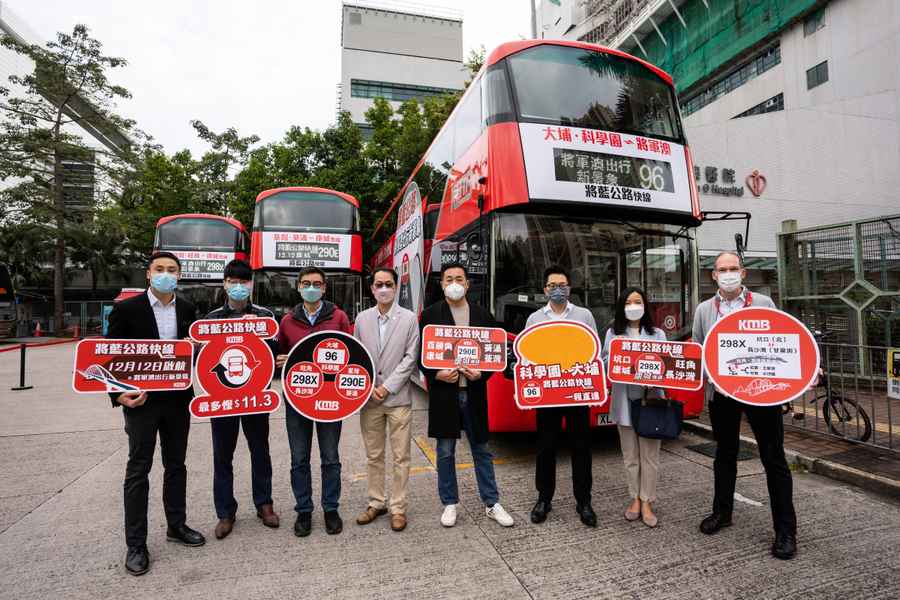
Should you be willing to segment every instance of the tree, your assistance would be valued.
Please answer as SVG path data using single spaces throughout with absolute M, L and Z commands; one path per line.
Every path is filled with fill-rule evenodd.
M 199 212 L 219 214 L 227 210 L 229 198 L 233 191 L 232 171 L 235 167 L 245 165 L 248 159 L 251 146 L 261 139 L 256 135 L 241 137 L 235 128 L 231 127 L 220 133 L 213 132 L 201 120 L 194 120 L 190 122 L 200 138 L 210 144 L 211 150 L 205 153 L 197 164 L 198 194 L 194 202 Z
M 14 184 L 0 191 L 0 217 L 19 225 L 29 224 L 44 239 L 53 239 L 55 322 L 61 325 L 64 308 L 63 293 L 69 231 L 81 226 L 98 204 L 114 201 L 128 183 L 132 158 L 129 135 L 142 137 L 132 122 L 114 113 L 115 101 L 131 97 L 127 89 L 109 82 L 107 71 L 126 65 L 125 59 L 103 55 L 100 41 L 91 37 L 86 26 L 76 25 L 71 34 L 62 33 L 44 46 L 30 45 L 8 35 L 3 36 L 2 44 L 34 64 L 34 72 L 14 75 L 9 78 L 10 87 L 0 87 L 0 179 Z M 80 127 L 121 143 L 112 150 L 92 148 L 76 133 Z

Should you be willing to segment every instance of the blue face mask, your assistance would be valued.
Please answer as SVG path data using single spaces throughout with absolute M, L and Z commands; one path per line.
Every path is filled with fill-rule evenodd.
M 323 294 L 323 290 L 321 288 L 309 287 L 307 288 L 301 288 L 300 291 L 303 300 L 309 303 L 314 303 L 318 302 L 321 298 Z
M 238 284 L 231 284 L 226 290 L 228 297 L 233 300 L 239 302 L 247 300 L 251 294 L 251 290 L 249 286 L 237 283 Z
M 161 293 L 168 294 L 173 293 L 177 287 L 177 278 L 173 275 L 169 273 L 158 273 L 151 276 L 150 284 L 152 288 Z
M 551 292 L 549 294 L 550 301 L 556 304 L 564 304 L 568 301 L 569 293 L 569 288 L 566 286 L 559 286 L 549 291 Z

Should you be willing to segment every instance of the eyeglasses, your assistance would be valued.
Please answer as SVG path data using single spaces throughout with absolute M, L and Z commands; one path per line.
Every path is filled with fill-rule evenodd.
M 308 288 L 312 287 L 316 289 L 320 289 L 324 286 L 324 282 L 314 281 L 316 282 L 308 281 L 300 281 L 300 287 L 309 289 Z
M 380 289 L 385 288 L 390 289 L 394 288 L 394 283 L 392 282 L 374 282 L 372 286 L 376 289 Z
M 569 289 L 569 286 L 567 284 L 547 283 L 546 286 L 547 289 L 553 291 L 551 290 L 559 289 L 564 290 L 564 291 Z

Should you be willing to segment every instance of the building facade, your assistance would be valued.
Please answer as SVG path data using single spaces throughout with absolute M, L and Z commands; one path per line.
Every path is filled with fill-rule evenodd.
M 776 236 L 783 221 L 795 220 L 801 228 L 895 213 L 900 201 L 900 131 L 897 120 L 900 113 L 900 4 L 894 0 L 560 0 L 558 4 L 544 0 L 539 15 L 538 35 L 582 40 L 621 49 L 656 64 L 674 75 L 686 133 L 692 152 L 703 211 L 744 211 L 752 214 L 747 255 L 756 282 L 775 294 Z M 734 247 L 734 234 L 744 230 L 744 222 L 708 222 L 697 231 L 704 265 L 719 249 Z
M 403 101 L 413 98 L 421 100 L 428 97 L 462 90 L 469 75 L 463 63 L 462 36 L 462 15 L 456 11 L 436 9 L 407 2 L 383 0 L 345 0 L 342 6 L 341 49 L 341 81 L 338 92 L 338 111 L 349 111 L 354 122 L 367 131 L 365 113 L 372 105 L 376 97 L 384 97 L 396 110 Z

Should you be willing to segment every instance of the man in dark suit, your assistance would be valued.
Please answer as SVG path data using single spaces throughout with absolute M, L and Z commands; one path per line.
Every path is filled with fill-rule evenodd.
M 492 374 L 462 366 L 443 370 L 426 369 L 419 363 L 427 381 L 429 398 L 428 419 L 428 435 L 437 439 L 437 464 L 439 496 L 444 507 L 440 522 L 446 527 L 454 526 L 457 518 L 458 492 L 455 464 L 455 445 L 465 429 L 473 458 L 478 489 L 487 516 L 506 528 L 515 522 L 500 504 L 491 452 L 488 448 L 487 391 L 486 381 Z M 423 311 L 420 322 L 420 332 L 427 325 L 446 325 L 466 327 L 495 327 L 496 322 L 488 311 L 478 305 L 468 303 L 465 296 L 469 286 L 466 269 L 461 263 L 444 264 L 441 273 L 441 284 L 446 299 L 434 304 Z
M 204 536 L 186 525 L 186 476 L 185 459 L 190 422 L 189 403 L 194 395 L 191 387 L 185 390 L 165 392 L 130 391 L 110 394 L 113 407 L 122 406 L 126 431 L 129 441 L 129 453 L 124 482 L 124 501 L 127 550 L 125 568 L 131 575 L 142 575 L 149 570 L 150 561 L 146 543 L 148 526 L 147 515 L 150 474 L 158 434 L 164 470 L 163 501 L 168 524 L 167 539 L 188 546 L 202 546 L 205 542 Z M 147 272 L 149 283 L 147 292 L 117 303 L 109 316 L 108 339 L 182 339 L 188 337 L 189 327 L 196 317 L 195 306 L 183 299 L 176 300 L 175 291 L 180 273 L 180 261 L 173 253 L 159 252 L 150 257 Z

